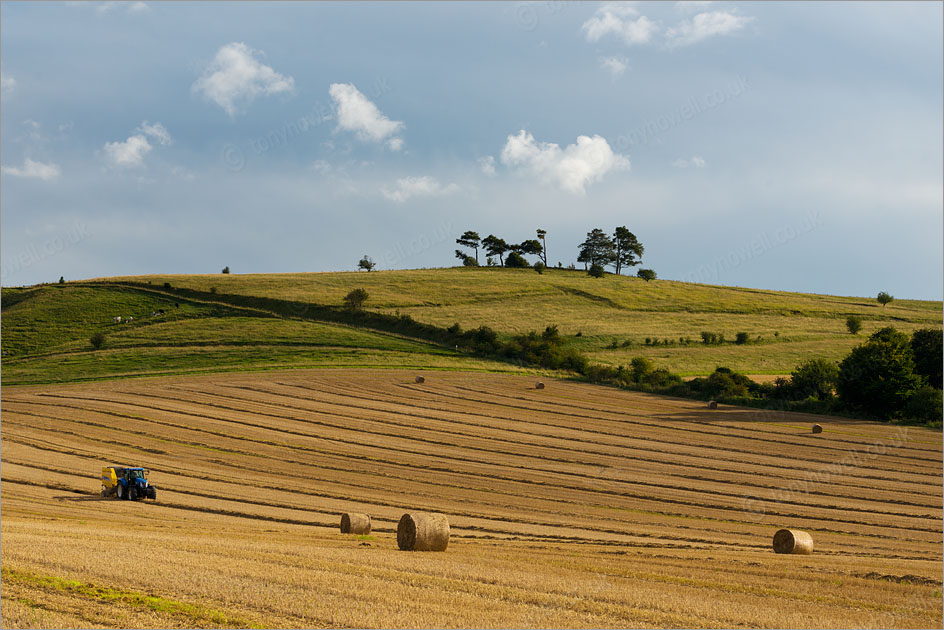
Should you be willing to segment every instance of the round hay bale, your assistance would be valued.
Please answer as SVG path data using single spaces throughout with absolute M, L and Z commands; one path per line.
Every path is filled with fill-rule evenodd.
M 712 400 L 707 403 L 707 407 L 710 409 L 716 409 L 718 408 L 718 404 L 716 401 Z
M 544 383 L 539 381 L 539 382 L 536 383 L 535 388 L 535 389 L 539 390 L 543 390 L 545 388 L 545 384 Z
M 811 535 L 804 531 L 797 530 L 781 529 L 774 534 L 773 543 L 774 551 L 779 554 L 798 554 L 809 555 L 813 553 L 813 541 Z
M 448 545 L 450 533 L 450 529 L 447 517 L 441 514 L 429 513 L 406 513 L 400 519 L 397 529 L 397 542 L 400 550 L 409 551 L 445 551 Z
M 360 534 L 365 535 L 371 533 L 371 518 L 368 514 L 356 513 L 345 513 L 341 515 L 340 528 L 341 533 L 348 534 Z
M 818 434 L 823 432 L 823 427 L 819 424 L 814 424 L 812 427 L 812 433 L 814 434 Z
M 425 382 L 425 378 L 422 376 L 416 376 L 415 379 L 415 383 L 420 384 L 424 383 Z

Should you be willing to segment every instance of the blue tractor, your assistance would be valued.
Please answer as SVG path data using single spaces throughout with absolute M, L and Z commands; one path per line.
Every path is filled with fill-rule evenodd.
M 156 500 L 156 489 L 148 483 L 149 470 L 141 467 L 128 467 L 108 466 L 102 468 L 102 496 L 106 497 L 113 494 L 119 499 L 137 500 L 146 498 Z

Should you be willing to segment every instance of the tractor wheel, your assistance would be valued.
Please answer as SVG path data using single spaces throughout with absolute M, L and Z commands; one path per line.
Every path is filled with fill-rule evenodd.
M 103 487 L 101 491 L 101 495 L 103 498 L 107 496 L 107 492 L 105 488 Z
M 148 497 L 152 500 L 156 501 L 156 489 L 153 487 L 148 487 L 147 491 L 148 493 Z
M 137 500 L 138 496 L 137 495 L 137 489 L 133 486 L 131 486 L 128 490 L 127 495 L 128 493 L 128 499 L 133 501 Z
M 119 484 L 115 486 L 116 498 L 120 500 L 124 498 L 123 487 Z

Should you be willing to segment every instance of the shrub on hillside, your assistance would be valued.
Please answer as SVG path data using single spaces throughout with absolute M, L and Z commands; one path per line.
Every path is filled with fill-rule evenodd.
M 365 289 L 358 288 L 349 292 L 344 298 L 344 302 L 350 311 L 357 312 L 361 310 L 369 295 Z
M 504 264 L 505 268 L 526 268 L 530 266 L 526 259 L 520 254 L 516 252 L 510 252 L 505 259 Z
M 537 273 L 542 274 L 546 268 L 545 264 L 543 262 L 539 261 L 532 266 Z
M 106 336 L 101 332 L 96 332 L 91 336 L 90 341 L 91 345 L 97 350 L 103 347 L 106 341 Z
M 591 265 L 588 271 L 588 273 L 591 277 L 600 278 L 604 276 L 605 271 L 603 266 L 595 263 L 595 264 Z
M 656 279 L 657 275 L 655 271 L 651 269 L 639 269 L 636 276 L 648 282 Z
M 849 332 L 854 335 L 859 333 L 862 327 L 862 322 L 861 318 L 855 315 L 849 315 L 846 320 L 846 326 Z
M 901 413 L 908 401 L 921 384 L 921 378 L 914 373 L 914 355 L 907 336 L 889 327 L 880 330 L 871 336 L 867 342 L 858 346 L 840 363 L 836 389 L 840 399 L 849 409 L 882 419 L 889 419 Z
M 797 367 L 791 374 L 790 387 L 795 398 L 799 399 L 814 398 L 821 400 L 825 400 L 832 397 L 838 377 L 838 367 L 834 363 L 821 359 L 812 359 Z
M 736 332 L 735 344 L 740 345 L 746 344 L 749 339 L 748 333 L 744 332 Z
M 912 420 L 940 425 L 942 421 L 942 409 L 944 409 L 944 398 L 942 398 L 942 391 L 929 385 L 924 385 L 912 393 L 903 411 L 903 417 Z
M 929 329 L 922 329 L 912 332 L 911 345 L 914 356 L 915 372 L 925 378 L 929 385 L 938 389 L 942 389 L 944 378 L 942 374 L 942 365 L 944 365 L 944 335 L 941 330 Z

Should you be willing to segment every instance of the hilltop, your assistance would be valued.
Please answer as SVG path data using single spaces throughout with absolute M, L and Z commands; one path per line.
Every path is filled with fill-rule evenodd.
M 883 308 L 872 298 L 828 296 L 611 276 L 597 279 L 580 272 L 550 269 L 539 275 L 532 270 L 451 268 L 427 270 L 266 274 L 157 275 L 107 278 L 25 288 L 4 288 L 2 334 L 4 384 L 141 374 L 326 366 L 430 367 L 516 371 L 509 364 L 473 358 L 429 339 L 324 320 L 318 313 L 339 310 L 345 295 L 355 287 L 367 290 L 366 312 L 394 316 L 409 316 L 416 322 L 442 328 L 458 323 L 463 330 L 489 325 L 503 337 L 556 325 L 567 344 L 599 363 L 619 366 L 637 355 L 649 358 L 655 365 L 686 375 L 708 374 L 719 364 L 749 374 L 786 374 L 803 361 L 815 357 L 838 360 L 873 331 L 889 324 L 905 332 L 942 325 L 942 302 L 897 300 Z M 855 337 L 845 329 L 847 315 L 861 316 L 864 329 Z M 107 334 L 106 349 L 93 351 L 88 338 L 97 331 Z M 703 345 L 700 334 L 704 331 L 724 335 L 724 344 Z M 131 323 L 114 324 L 114 316 L 135 317 Z M 734 344 L 738 332 L 747 333 L 747 344 Z

